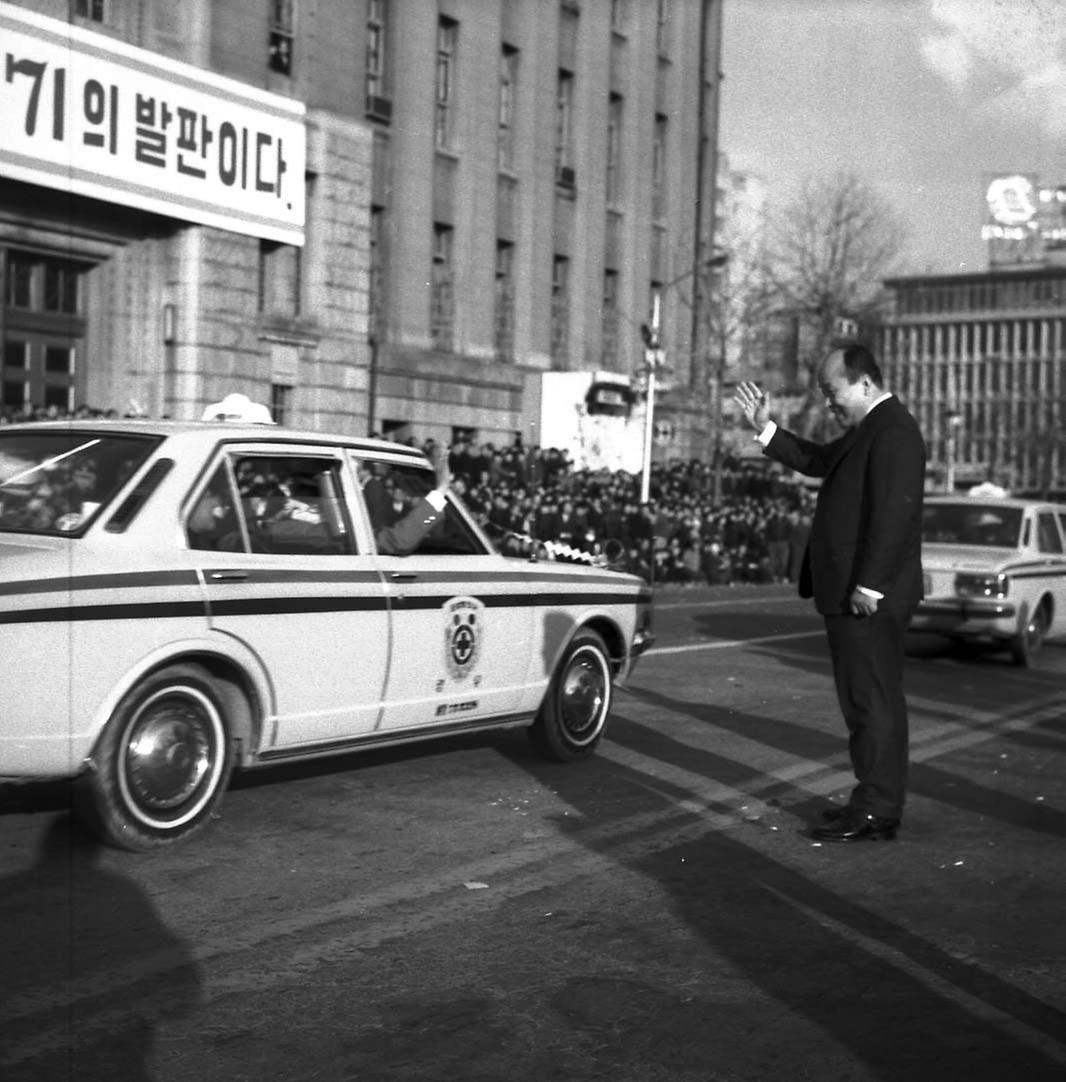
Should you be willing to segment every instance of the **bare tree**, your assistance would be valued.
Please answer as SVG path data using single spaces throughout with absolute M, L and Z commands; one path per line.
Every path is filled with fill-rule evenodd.
M 677 290 L 677 298 L 687 321 L 691 321 L 691 358 L 687 392 L 705 413 L 705 423 L 709 439 L 708 456 L 713 465 L 715 499 L 720 497 L 722 461 L 728 449 L 723 441 L 725 422 L 723 407 L 726 391 L 727 369 L 752 352 L 757 352 L 756 343 L 766 325 L 769 297 L 766 291 L 766 275 L 760 261 L 756 241 L 749 237 L 728 236 L 728 242 L 705 258 L 695 272 L 687 271 L 669 284 Z
M 804 432 L 813 432 L 820 414 L 816 373 L 819 362 L 833 345 L 838 319 L 849 318 L 861 324 L 873 322 L 884 303 L 883 279 L 894 272 L 907 235 L 901 218 L 869 184 L 855 175 L 843 173 L 831 177 L 806 180 L 798 197 L 770 218 L 766 269 L 778 314 L 796 321 L 797 369 L 805 403 L 794 423 Z

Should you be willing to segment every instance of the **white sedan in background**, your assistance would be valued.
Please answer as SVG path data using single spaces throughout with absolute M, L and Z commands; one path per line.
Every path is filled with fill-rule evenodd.
M 925 499 L 922 554 L 925 596 L 911 624 L 911 631 L 939 633 L 955 640 L 1008 649 L 1017 665 L 1029 666 L 1047 638 L 1066 636 L 1066 505 L 1031 500 L 980 496 L 940 496 Z
M 651 639 L 651 591 L 639 578 L 604 567 L 510 559 L 498 554 L 453 494 L 407 555 L 395 554 L 394 542 L 434 488 L 435 476 L 423 454 L 406 446 L 249 424 L 89 421 L 5 426 L 0 433 L 0 778 L 75 778 L 79 806 L 107 841 L 131 849 L 151 849 L 180 839 L 203 827 L 222 797 L 233 767 L 250 768 L 463 732 L 524 725 L 544 753 L 562 761 L 592 753 L 608 721 L 614 680 L 624 679 Z

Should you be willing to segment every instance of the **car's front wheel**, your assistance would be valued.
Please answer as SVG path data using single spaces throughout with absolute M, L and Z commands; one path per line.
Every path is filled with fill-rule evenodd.
M 529 732 L 534 744 L 543 754 L 559 761 L 570 761 L 590 755 L 600 740 L 609 714 L 612 700 L 612 674 L 610 658 L 602 638 L 596 632 L 586 629 L 577 633 L 570 642 L 555 671 L 537 717 Z
M 1018 631 L 1010 644 L 1011 655 L 1015 664 L 1025 667 L 1030 667 L 1042 648 L 1050 621 L 1047 607 L 1043 602 L 1031 610 L 1025 607 L 1021 614 Z
M 232 770 L 233 752 L 221 697 L 208 672 L 197 664 L 175 665 L 150 675 L 123 699 L 106 726 L 94 753 L 94 768 L 79 779 L 81 807 L 88 820 L 106 842 L 131 850 L 149 850 L 183 839 L 204 827 L 221 799 Z

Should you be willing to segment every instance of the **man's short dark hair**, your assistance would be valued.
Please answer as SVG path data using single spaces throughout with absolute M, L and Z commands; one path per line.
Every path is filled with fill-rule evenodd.
M 862 345 L 850 345 L 842 348 L 842 362 L 847 376 L 848 382 L 854 384 L 865 375 L 869 377 L 872 383 L 879 387 L 883 387 L 883 378 L 879 365 L 870 350 Z

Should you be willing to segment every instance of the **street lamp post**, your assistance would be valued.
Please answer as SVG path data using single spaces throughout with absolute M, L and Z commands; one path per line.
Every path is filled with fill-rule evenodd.
M 645 363 L 646 389 L 641 490 L 640 500 L 641 504 L 648 504 L 650 497 L 650 480 L 652 449 L 654 430 L 654 413 L 657 373 L 663 366 L 663 352 L 660 345 L 660 299 L 657 294 L 653 299 L 652 324 L 641 324 L 641 330 L 645 348 Z
M 712 411 L 713 437 L 712 456 L 713 484 L 713 502 L 719 505 L 722 495 L 722 467 L 724 451 L 722 438 L 724 373 L 729 335 L 727 305 L 729 300 L 723 294 L 721 278 L 717 278 L 718 288 L 713 291 L 713 298 L 717 308 L 717 327 L 712 323 L 713 372 L 712 387 L 713 394 Z M 720 275 L 728 265 L 731 252 L 718 252 L 707 260 L 708 271 Z
M 665 359 L 660 339 L 660 318 L 661 298 L 657 291 L 653 299 L 651 323 L 640 325 L 644 344 L 644 371 L 646 382 L 646 394 L 644 426 L 641 495 L 641 503 L 646 504 L 650 497 L 650 479 L 652 448 L 654 436 L 654 414 L 658 375 L 666 370 Z M 727 264 L 731 253 L 719 251 L 703 260 L 701 266 L 704 271 L 713 272 L 719 270 Z M 697 280 L 696 298 L 693 303 L 694 319 L 693 349 L 700 339 L 698 333 L 699 311 L 698 299 L 699 293 Z M 698 272 L 689 270 L 659 288 L 664 289 L 672 287 L 695 274 L 698 280 Z M 724 362 L 724 334 L 723 337 L 722 355 L 716 368 L 718 379 L 722 378 L 721 369 Z M 716 441 L 720 444 L 721 419 L 719 410 L 716 426 Z M 717 395 L 719 402 L 722 394 L 719 388 Z
M 958 452 L 958 436 L 962 421 L 961 415 L 954 411 L 949 411 L 945 416 L 945 420 L 948 427 L 946 446 L 945 490 L 949 494 L 953 494 L 955 490 L 955 481 Z
M 723 413 L 724 363 L 724 344 L 722 350 L 718 351 L 714 364 L 713 395 L 713 414 L 712 419 L 714 430 L 712 455 L 713 501 L 716 506 L 721 503 L 722 493 L 723 445 L 722 435 Z

